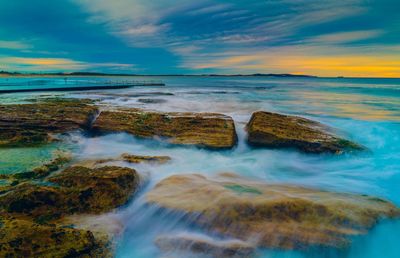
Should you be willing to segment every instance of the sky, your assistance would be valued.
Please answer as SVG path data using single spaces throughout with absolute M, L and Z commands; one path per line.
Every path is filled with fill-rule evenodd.
M 286 73 L 325 76 L 382 77 L 400 77 L 400 0 L 394 0 L 230 0 L 152 0 L 0 0 L 0 70 L 24 72 L 65 72 L 82 71 L 116 73 L 155 74 L 219 74 Z

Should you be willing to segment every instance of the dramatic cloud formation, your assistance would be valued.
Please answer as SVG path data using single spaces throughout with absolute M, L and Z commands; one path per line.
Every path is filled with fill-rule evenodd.
M 325 76 L 371 76 L 400 77 L 400 18 L 398 14 L 399 4 L 392 0 L 357 0 L 335 1 L 300 0 L 235 0 L 227 1 L 205 0 L 190 1 L 184 0 L 162 1 L 128 0 L 62 0 L 56 1 L 36 0 L 26 1 L 20 0 L 0 1 L 0 69 L 11 69 L 23 71 L 73 71 L 77 70 L 113 72 L 127 72 L 148 74 L 173 73 L 301 73 Z

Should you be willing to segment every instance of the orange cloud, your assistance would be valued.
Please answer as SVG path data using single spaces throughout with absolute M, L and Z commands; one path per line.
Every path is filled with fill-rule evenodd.
M 263 72 L 267 73 L 270 72 L 286 72 L 298 74 L 309 74 L 321 76 L 332 76 L 378 77 L 400 77 L 400 56 L 392 55 L 380 55 L 380 56 L 356 54 L 356 55 L 309 55 L 282 51 L 282 50 L 277 51 L 271 50 L 271 53 L 264 52 L 247 55 L 239 55 L 218 59 L 209 63 L 195 65 L 194 68 L 201 69 L 209 68 L 226 69 L 234 71 Z

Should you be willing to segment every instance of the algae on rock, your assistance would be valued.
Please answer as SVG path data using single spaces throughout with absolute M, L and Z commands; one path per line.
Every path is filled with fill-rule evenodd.
M 171 143 L 176 144 L 195 145 L 215 149 L 221 149 L 232 148 L 237 142 L 237 137 L 233 120 L 229 117 L 224 115 L 211 113 L 167 113 L 146 111 L 138 109 L 121 109 L 110 111 L 102 111 L 93 125 L 94 130 L 110 132 L 120 131 L 129 133 L 135 136 L 147 138 L 157 137 L 165 137 Z
M 327 127 L 317 122 L 304 118 L 279 114 L 269 112 L 259 111 L 254 113 L 247 125 L 248 138 L 247 140 L 250 145 L 261 147 L 284 148 L 296 148 L 304 152 L 311 153 L 340 153 L 348 151 L 360 150 L 364 150 L 365 148 L 357 144 L 338 137 L 329 132 Z
M 245 240 L 252 238 L 258 239 L 258 246 L 294 249 L 304 248 L 312 245 L 323 246 L 343 247 L 349 243 L 349 236 L 366 233 L 380 218 L 400 216 L 400 210 L 390 202 L 374 197 L 324 191 L 289 185 L 268 184 L 250 180 L 230 174 L 221 175 L 215 178 L 207 178 L 201 175 L 193 174 L 172 176 L 160 182 L 146 196 L 147 202 L 171 210 L 187 213 L 187 218 L 194 217 L 193 222 L 212 231 Z
M 0 213 L 0 256 L 3 257 L 112 257 L 109 240 L 105 238 L 93 235 L 90 231 L 60 226 L 52 224 L 40 224 L 33 222 L 30 218 L 12 216 Z
M 36 145 L 50 142 L 55 139 L 51 135 L 89 127 L 92 120 L 98 112 L 98 108 L 94 106 L 92 101 L 83 99 L 48 99 L 28 104 L 14 104 L 0 105 L 0 147 L 12 147 Z

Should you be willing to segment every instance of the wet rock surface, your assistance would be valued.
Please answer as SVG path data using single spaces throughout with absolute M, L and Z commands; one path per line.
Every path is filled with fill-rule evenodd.
M 126 203 L 139 186 L 139 177 L 136 171 L 130 168 L 111 166 L 107 166 L 95 169 L 91 169 L 77 166 L 73 166 L 50 178 L 49 181 L 63 187 L 70 189 L 69 192 L 72 200 L 74 195 L 78 198 L 77 201 L 76 209 L 81 212 L 94 213 L 109 211 Z
M 96 107 L 92 105 L 92 101 L 88 100 L 70 99 L 49 99 L 29 104 L 18 104 L 0 105 L 0 147 L 15 146 L 24 146 L 35 145 L 49 142 L 53 140 L 52 134 L 61 133 L 88 127 L 91 121 L 98 112 Z
M 95 236 L 90 231 L 60 226 L 53 224 L 41 224 L 34 222 L 28 218 L 11 216 L 6 214 L 0 214 L 0 256 L 3 257 L 112 257 L 111 251 L 108 247 L 109 243 L 107 238 Z
M 125 153 L 121 155 L 121 159 L 127 162 L 132 163 L 153 163 L 164 164 L 170 161 L 172 159 L 168 156 L 150 156 L 136 155 Z
M 72 165 L 75 166 L 80 166 L 93 169 L 116 164 L 120 164 L 122 162 L 126 162 L 134 164 L 145 163 L 162 165 L 167 163 L 171 161 L 171 158 L 168 156 L 158 156 L 138 155 L 126 153 L 124 153 L 120 156 L 115 158 L 108 158 L 92 160 L 82 160 Z
M 9 191 L 0 195 L 0 235 L 3 236 L 0 241 L 0 253 L 12 257 L 30 256 L 73 257 L 106 257 L 111 256 L 110 238 L 106 235 L 78 228 L 66 227 L 63 220 L 67 215 L 76 214 L 97 214 L 106 212 L 125 204 L 137 189 L 139 185 L 139 177 L 135 170 L 123 167 L 109 166 L 94 169 L 78 166 L 72 166 L 54 175 L 41 182 L 24 182 L 10 188 Z
M 232 148 L 237 142 L 237 137 L 233 120 L 229 117 L 221 114 L 205 113 L 169 113 L 153 112 L 136 109 L 121 109 L 112 111 L 102 111 L 93 126 L 93 130 L 113 132 L 118 131 L 130 133 L 135 136 L 148 138 L 159 137 L 167 138 L 170 143 L 177 144 L 195 145 L 215 149 L 221 149 Z
M 231 174 L 226 174 L 210 179 L 200 175 L 191 174 L 172 176 L 158 183 L 153 190 L 146 195 L 147 203 L 157 205 L 166 209 L 186 213 L 188 218 L 195 218 L 193 222 L 212 231 L 245 240 L 250 239 L 257 239 L 258 246 L 292 249 L 300 249 L 312 246 L 329 246 L 339 248 L 347 246 L 350 242 L 349 237 L 355 235 L 364 234 L 382 218 L 399 217 L 400 211 L 393 204 L 378 198 L 367 196 L 329 192 L 288 185 L 267 184 L 244 179 Z
M 307 119 L 299 117 L 261 111 L 259 111 L 254 113 L 247 125 L 248 137 L 247 141 L 251 145 L 260 147 L 283 148 L 295 148 L 308 153 L 334 153 L 338 154 L 346 151 L 363 150 L 364 147 L 344 139 L 340 138 L 329 132 L 327 127 L 317 122 Z
M 138 102 L 148 104 L 158 104 L 165 103 L 168 101 L 164 99 L 147 98 L 140 98 L 139 97 Z
M 97 213 L 109 211 L 126 203 L 136 190 L 139 184 L 139 178 L 135 170 L 128 168 L 110 166 L 94 169 L 90 169 L 85 167 L 73 166 L 48 179 L 48 182 L 55 184 L 48 185 L 29 183 L 24 183 L 17 186 L 12 190 L 0 197 L 0 207 L 11 213 L 21 213 L 36 217 L 50 216 L 56 218 L 61 217 L 66 214 L 83 213 Z
M 211 238 L 206 236 L 194 234 L 187 234 L 183 234 L 163 235 L 156 238 L 155 243 L 160 250 L 164 253 L 169 254 L 169 253 L 173 254 L 178 252 L 182 253 L 186 253 L 186 256 L 189 257 L 193 254 L 208 254 L 208 256 L 217 258 L 222 257 L 251 257 L 255 251 L 255 247 L 252 245 L 243 241 L 237 240 L 219 240 Z

